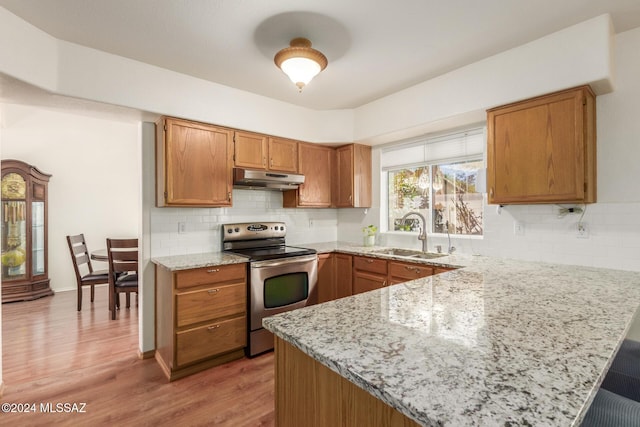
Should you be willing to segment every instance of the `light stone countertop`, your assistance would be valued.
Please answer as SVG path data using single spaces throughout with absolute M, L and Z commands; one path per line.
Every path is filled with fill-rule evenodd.
M 205 267 L 243 263 L 248 262 L 248 258 L 238 255 L 221 252 L 210 252 L 208 253 L 203 253 L 183 255 L 168 256 L 152 258 L 152 262 L 171 271 L 177 271 L 181 270 Z
M 465 268 L 273 316 L 263 320 L 265 328 L 424 426 L 498 426 L 513 425 L 564 426 L 579 425 L 610 363 L 629 327 L 640 302 L 640 273 L 479 257 L 453 256 L 440 262 Z M 320 252 L 334 251 L 361 254 L 377 249 L 329 242 L 315 247 Z

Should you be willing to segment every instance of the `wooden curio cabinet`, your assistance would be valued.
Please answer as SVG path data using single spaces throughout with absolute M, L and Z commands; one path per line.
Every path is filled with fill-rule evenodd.
M 2 288 L 2 303 L 34 299 L 54 294 L 49 287 L 47 241 L 47 187 L 50 175 L 42 172 L 35 167 L 18 160 L 1 160 L 2 238 L 1 264 Z

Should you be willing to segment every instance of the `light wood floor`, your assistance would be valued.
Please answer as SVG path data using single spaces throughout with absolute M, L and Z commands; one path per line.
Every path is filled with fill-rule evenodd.
M 36 404 L 37 413 L 0 413 L 0 425 L 41 426 L 49 425 L 98 426 L 108 424 L 144 426 L 178 425 L 183 426 L 274 426 L 274 393 L 273 352 L 251 359 L 244 358 L 173 382 L 169 384 L 154 359 L 140 360 L 137 356 L 137 308 L 120 310 L 115 321 L 110 320 L 106 288 L 96 288 L 96 301 L 91 305 L 88 291 L 84 292 L 83 311 L 76 312 L 76 292 L 60 292 L 53 296 L 33 301 L 2 304 L 3 371 L 4 391 L 1 403 Z M 86 403 L 85 413 L 41 413 L 39 403 Z

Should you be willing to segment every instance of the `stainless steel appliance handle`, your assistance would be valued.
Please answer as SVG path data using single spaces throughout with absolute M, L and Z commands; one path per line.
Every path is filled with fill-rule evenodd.
M 317 260 L 317 255 L 310 255 L 306 256 L 300 256 L 285 258 L 279 258 L 274 260 L 256 261 L 250 263 L 251 268 L 266 268 L 275 267 L 294 264 L 315 261 Z

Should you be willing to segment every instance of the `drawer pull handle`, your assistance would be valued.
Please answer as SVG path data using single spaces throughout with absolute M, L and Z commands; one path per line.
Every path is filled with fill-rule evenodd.
M 219 290 L 217 287 L 216 289 L 212 289 L 208 290 L 208 293 L 212 295 L 218 293 L 219 291 Z
M 370 263 L 370 264 L 374 262 L 374 260 L 370 259 L 365 260 L 368 262 L 366 263 Z
M 206 271 L 208 272 L 206 273 L 213 273 L 218 272 L 221 270 L 219 269 L 210 269 Z
M 207 329 L 210 331 L 214 330 L 220 327 L 219 323 L 218 325 L 213 325 L 208 327 Z

